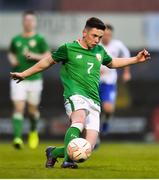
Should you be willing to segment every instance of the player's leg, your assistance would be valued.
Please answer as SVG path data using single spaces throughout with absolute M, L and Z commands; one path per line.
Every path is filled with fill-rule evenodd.
M 85 128 L 85 138 L 90 142 L 92 149 L 92 150 L 96 147 L 97 143 L 98 139 L 99 141 L 98 135 L 99 137 L 100 125 L 100 107 L 97 105 L 91 102 L 89 103 L 91 104 L 90 107 L 89 114 L 86 119 Z
M 33 131 L 37 131 L 37 125 L 40 117 L 40 113 L 38 109 L 38 106 L 33 104 L 28 103 L 28 109 L 30 124 L 30 131 L 32 132 Z
M 89 141 L 88 142 L 91 144 L 92 150 L 93 150 L 96 144 L 98 137 L 99 132 L 95 130 L 90 129 L 86 129 L 86 134 L 85 139 Z
M 16 84 L 16 82 L 12 80 L 10 85 L 11 91 L 11 99 L 13 103 L 13 111 L 12 120 L 13 130 L 14 138 L 13 143 L 16 148 L 21 148 L 23 147 L 22 132 L 24 117 L 25 101 L 26 97 L 25 88 L 25 83 L 23 82 L 19 84 Z
M 61 166 L 62 168 L 66 168 L 70 167 L 73 168 L 77 168 L 78 166 L 70 159 L 68 154 L 67 151 L 67 147 L 70 141 L 75 138 L 79 138 L 81 133 L 82 132 L 84 127 L 85 121 L 87 115 L 87 111 L 83 109 L 78 109 L 80 110 L 73 111 L 71 114 L 70 118 L 71 122 L 71 126 L 70 127 L 67 131 L 65 135 L 64 142 L 64 161 L 62 165 Z
M 79 137 L 81 132 L 82 132 L 84 126 L 86 115 L 86 114 L 85 110 L 81 109 L 79 110 L 73 111 L 70 116 L 71 124 L 71 125 L 68 129 L 65 135 L 64 142 L 64 147 L 48 147 L 46 151 L 47 160 L 46 165 L 47 168 L 53 167 L 58 158 L 64 158 L 64 161 L 62 165 L 60 166 L 63 168 L 77 168 L 77 165 L 71 160 L 70 159 L 67 153 L 67 147 L 69 143 L 72 139 L 77 138 Z
M 64 162 L 70 162 L 69 156 L 67 155 L 67 151 L 66 151 L 68 143 L 73 139 L 76 138 L 78 138 L 83 130 L 83 129 L 85 126 L 85 131 L 86 133 L 85 138 L 90 142 L 92 149 L 93 150 L 97 140 L 99 131 L 100 121 L 100 106 L 99 106 L 93 102 L 93 101 L 86 98 L 87 99 L 86 104 L 88 105 L 84 107 L 86 108 L 84 109 L 77 110 L 72 112 L 70 118 L 72 123 L 65 136 L 65 138 L 67 137 L 67 133 L 69 134 L 67 143 L 65 140 L 65 151 L 64 149 L 65 157 Z M 71 128 L 75 128 L 77 132 L 76 131 L 77 135 L 73 134 L 72 135 L 73 131 L 69 133 L 68 133 Z M 84 126 L 82 128 L 77 124 L 79 123 Z M 83 103 L 85 102 L 84 101 L 82 102 Z
M 108 132 L 109 128 L 109 123 L 111 119 L 115 109 L 116 93 L 116 84 L 107 84 L 104 83 L 100 84 L 100 96 L 102 105 L 102 109 L 104 113 L 105 117 L 103 123 L 102 121 L 101 131 L 104 135 L 105 134 Z
M 80 132 L 82 131 L 84 126 L 83 123 L 84 125 L 84 120 L 86 115 L 85 110 L 75 110 L 77 111 L 73 111 L 70 116 L 71 125 L 68 129 L 65 135 L 64 142 L 64 147 L 54 148 L 51 153 L 54 158 L 63 157 L 64 157 L 64 161 L 69 161 L 69 157 L 67 153 L 67 146 L 70 141 L 75 138 L 78 138 L 80 136 Z
M 102 104 L 102 108 L 104 112 L 105 116 L 105 118 L 103 122 L 102 123 L 101 131 L 103 134 L 107 134 L 109 130 L 109 124 L 111 119 L 114 112 L 115 107 L 114 104 L 115 103 L 109 102 L 105 102 L 103 103 Z
M 30 130 L 28 139 L 29 147 L 33 149 L 34 149 L 38 146 L 39 142 L 38 132 L 37 129 L 37 125 L 39 121 L 40 115 L 38 108 L 38 107 L 39 106 L 35 105 L 29 103 L 28 105 L 28 109 L 30 124 Z
M 13 107 L 14 107 L 12 119 L 13 129 L 14 138 L 13 143 L 15 147 L 19 149 L 23 147 L 22 133 L 23 127 L 24 115 L 23 117 L 25 106 L 25 101 L 13 101 Z
M 77 110 L 72 112 L 70 117 L 71 125 L 69 129 L 67 131 L 65 135 L 64 142 L 65 150 L 65 154 L 64 161 L 69 161 L 69 157 L 67 153 L 67 146 L 72 139 L 77 138 L 79 137 L 81 132 L 83 131 L 85 120 L 87 114 L 85 110 L 83 109 L 79 109 L 81 110 Z
M 38 107 L 40 103 L 41 99 L 42 85 L 42 81 L 40 80 L 36 80 L 34 81 L 27 81 L 27 95 L 28 109 L 30 124 L 30 129 L 28 141 L 29 145 L 29 147 L 33 149 L 37 147 L 39 143 L 39 139 L 38 134 L 37 127 L 40 117 L 40 113 Z
M 70 141 L 75 138 L 78 138 L 84 127 L 85 120 L 88 112 L 87 110 L 88 108 L 87 102 L 80 96 L 76 95 L 71 97 L 67 100 L 66 99 L 65 105 L 66 111 L 68 115 L 71 122 L 70 129 L 69 127 L 65 135 L 64 142 L 64 147 L 63 147 L 58 148 L 52 147 L 52 151 L 50 146 L 46 151 L 47 158 L 46 167 L 53 167 L 55 163 L 56 162 L 55 160 L 59 157 L 64 157 L 64 162 L 62 165 L 63 168 L 71 167 L 72 168 L 76 168 L 77 166 L 70 160 L 68 155 L 67 152 L 67 146 Z M 51 158 L 52 156 L 52 160 Z M 50 163 L 51 161 L 52 163 Z M 52 165 L 50 164 L 54 164 Z

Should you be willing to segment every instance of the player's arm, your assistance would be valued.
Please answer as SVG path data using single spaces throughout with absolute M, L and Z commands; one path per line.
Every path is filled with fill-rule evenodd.
M 12 67 L 15 67 L 19 65 L 19 63 L 16 56 L 16 51 L 17 53 L 15 43 L 15 39 L 14 37 L 11 41 L 9 48 L 8 58 L 9 62 Z
M 42 54 L 34 53 L 29 51 L 24 54 L 27 59 L 30 60 L 39 61 L 45 57 L 51 54 L 50 53 L 49 51 Z
M 113 58 L 111 62 L 108 64 L 107 63 L 107 67 L 112 68 L 118 68 L 123 67 L 134 64 L 144 62 L 150 59 L 150 53 L 146 50 L 145 49 L 141 51 L 134 57 L 126 58 Z
M 35 53 L 30 51 L 26 52 L 25 55 L 28 60 L 39 61 L 45 57 L 50 55 L 51 54 L 49 50 L 49 47 L 45 39 L 41 36 L 37 43 L 38 43 L 37 45 L 39 49 L 40 52 L 39 53 Z
M 22 72 L 11 72 L 10 74 L 12 79 L 17 80 L 18 80 L 17 83 L 32 75 L 37 73 L 43 71 L 48 68 L 52 65 L 56 63 L 52 58 L 52 57 L 50 54 L 49 56 L 45 57 L 35 64 L 35 65 L 28 69 Z
M 14 54 L 11 52 L 8 53 L 8 58 L 9 62 L 12 67 L 18 66 L 18 64 L 19 64 L 15 54 Z
M 59 62 L 66 62 L 67 56 L 67 50 L 66 45 L 62 45 L 64 46 L 60 46 L 56 51 L 49 55 L 45 57 L 30 68 L 24 71 L 19 73 L 15 72 L 16 73 L 10 73 L 12 79 L 17 80 L 18 80 L 17 83 L 34 74 L 45 70 L 46 69 L 50 67 L 50 66 Z

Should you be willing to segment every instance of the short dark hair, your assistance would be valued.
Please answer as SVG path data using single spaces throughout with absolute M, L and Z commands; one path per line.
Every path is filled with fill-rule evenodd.
M 27 15 L 31 15 L 36 16 L 36 14 L 34 10 L 26 10 L 25 12 L 24 10 L 23 17 L 25 17 Z
M 95 28 L 99 29 L 104 30 L 106 29 L 105 24 L 99 19 L 95 17 L 90 17 L 92 18 L 89 18 L 86 22 L 85 28 Z
M 114 27 L 110 24 L 105 24 L 106 28 L 106 30 L 109 30 L 113 32 L 114 31 Z

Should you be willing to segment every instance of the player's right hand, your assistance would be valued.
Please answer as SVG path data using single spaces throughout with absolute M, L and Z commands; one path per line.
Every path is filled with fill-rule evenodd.
M 11 79 L 16 80 L 17 80 L 16 83 L 18 83 L 22 81 L 23 80 L 24 80 L 23 74 L 22 73 L 14 72 L 15 73 L 11 72 L 10 73 Z
M 143 62 L 147 60 L 151 59 L 150 53 L 145 49 L 141 51 L 136 55 L 136 57 L 138 62 Z

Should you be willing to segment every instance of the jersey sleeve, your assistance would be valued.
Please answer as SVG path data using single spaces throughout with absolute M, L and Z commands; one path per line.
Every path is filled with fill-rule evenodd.
M 45 53 L 45 52 L 49 51 L 49 47 L 46 41 L 43 37 L 41 37 L 40 44 L 40 49 L 41 53 Z
M 16 53 L 16 50 L 15 43 L 14 39 L 12 39 L 9 47 L 9 51 L 14 54 Z
M 104 53 L 103 60 L 102 64 L 106 66 L 107 65 L 112 61 L 112 57 L 108 55 L 106 51 L 104 50 L 103 49 Z
M 60 46 L 57 50 L 52 53 L 52 59 L 57 62 L 63 62 L 63 63 L 67 61 L 67 49 L 66 45 L 61 45 L 63 46 Z

